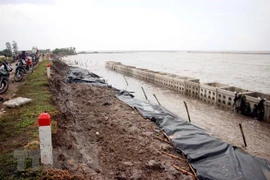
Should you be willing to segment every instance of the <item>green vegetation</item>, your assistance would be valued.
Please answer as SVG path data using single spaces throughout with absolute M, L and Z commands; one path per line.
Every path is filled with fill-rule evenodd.
M 5 60 L 9 62 L 12 60 L 12 57 L 5 57 L 7 58 L 3 57 L 5 58 L 0 58 L 0 63 L 4 62 Z
M 16 42 L 17 41 L 13 41 L 12 43 L 12 47 L 11 44 L 8 42 L 6 42 L 6 49 L 5 49 L 2 51 L 0 51 L 0 55 L 5 55 L 9 57 L 13 56 L 12 55 L 12 48 L 13 50 L 13 51 L 15 54 L 18 53 L 18 46 Z
M 38 140 L 38 129 L 37 120 L 40 113 L 47 111 L 52 117 L 57 114 L 57 110 L 55 108 L 52 103 L 52 96 L 49 90 L 49 81 L 46 75 L 46 65 L 51 61 L 45 60 L 38 65 L 32 74 L 29 74 L 19 88 L 17 95 L 18 96 L 30 98 L 34 101 L 21 107 L 16 108 L 12 109 L 6 109 L 7 112 L 0 118 L 0 140 L 1 144 L 0 149 L 0 179 L 37 179 L 41 174 L 42 170 L 34 171 L 29 168 L 26 171 L 22 172 L 17 171 L 16 164 L 16 159 L 13 158 L 13 150 L 20 150 L 24 149 L 24 146 L 31 142 Z M 26 167 L 31 167 L 31 161 L 26 161 Z M 39 148 L 39 145 L 36 146 Z
M 18 46 L 15 40 L 14 42 L 13 40 L 12 44 L 12 48 L 14 53 L 17 54 L 18 52 Z
M 54 54 L 57 55 L 75 55 L 76 53 L 76 48 L 74 47 L 71 47 L 67 48 L 63 48 L 59 49 L 57 48 L 51 52 Z

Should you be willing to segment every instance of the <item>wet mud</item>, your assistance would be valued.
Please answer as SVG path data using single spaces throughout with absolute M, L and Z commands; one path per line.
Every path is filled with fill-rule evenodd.
M 135 110 L 129 107 L 120 101 L 115 97 L 115 91 L 106 87 L 94 87 L 83 84 L 67 83 L 63 82 L 68 68 L 63 62 L 55 61 L 52 68 L 54 73 L 50 86 L 51 91 L 54 97 L 53 101 L 59 109 L 60 113 L 53 119 L 57 121 L 57 133 L 53 135 L 53 141 L 54 151 L 57 152 L 57 162 L 60 168 L 69 170 L 79 175 L 82 175 L 88 179 L 193 179 L 192 177 L 184 174 L 174 168 L 174 164 L 190 172 L 188 164 L 184 161 L 169 157 L 161 152 L 163 151 L 185 158 L 176 152 L 172 146 L 156 138 L 157 135 L 162 138 L 162 133 L 153 122 L 145 119 Z

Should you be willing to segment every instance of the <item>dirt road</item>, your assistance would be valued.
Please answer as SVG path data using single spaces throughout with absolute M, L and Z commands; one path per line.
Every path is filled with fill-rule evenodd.
M 162 134 L 154 123 L 141 117 L 137 111 L 132 109 L 118 100 L 115 96 L 115 91 L 108 88 L 93 87 L 82 84 L 68 84 L 63 82 L 67 71 L 68 67 L 60 61 L 56 61 L 53 65 L 54 75 L 50 87 L 54 97 L 54 103 L 59 107 L 60 115 L 53 118 L 57 121 L 58 131 L 53 137 L 54 152 L 56 152 L 59 165 L 64 169 L 67 169 L 79 175 L 82 175 L 88 179 L 193 179 L 192 177 L 183 174 L 175 169 L 172 165 L 177 165 L 185 170 L 190 171 L 188 164 L 184 161 L 169 157 L 160 151 L 164 151 L 179 156 L 170 145 L 155 138 L 156 135 L 162 137 Z
M 3 102 L 13 98 L 16 97 L 16 93 L 18 90 L 18 89 L 22 82 L 23 83 L 27 76 L 29 72 L 28 71 L 26 75 L 25 73 L 23 80 L 19 82 L 15 82 L 14 80 L 14 76 L 16 68 L 16 63 L 12 63 L 11 66 L 13 69 L 14 70 L 10 73 L 9 82 L 9 87 L 7 91 L 3 94 L 0 94 L 0 116 L 5 112 L 3 108 Z M 39 62 L 43 61 L 42 60 L 41 56 Z

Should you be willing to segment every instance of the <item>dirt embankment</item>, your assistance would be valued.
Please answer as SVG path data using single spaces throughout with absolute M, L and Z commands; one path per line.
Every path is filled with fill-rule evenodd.
M 55 152 L 61 168 L 69 170 L 79 175 L 82 175 L 88 179 L 192 179 L 191 176 L 187 176 L 176 170 L 172 165 L 176 165 L 190 171 L 188 165 L 185 161 L 177 160 L 160 152 L 163 151 L 179 156 L 170 145 L 155 138 L 155 135 L 161 136 L 161 133 L 154 123 L 141 117 L 137 111 L 132 109 L 120 101 L 115 96 L 116 92 L 108 88 L 93 87 L 83 84 L 67 84 L 63 82 L 68 68 L 64 63 L 57 61 L 53 64 L 54 75 L 50 87 L 54 97 L 54 101 L 61 111 L 61 115 L 55 118 L 58 124 L 58 128 L 57 132 L 53 137 L 53 143 Z

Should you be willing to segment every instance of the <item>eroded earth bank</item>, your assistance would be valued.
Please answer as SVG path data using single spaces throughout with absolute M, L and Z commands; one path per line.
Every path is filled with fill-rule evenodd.
M 54 153 L 58 162 L 57 165 L 59 168 L 66 169 L 76 174 L 84 176 L 87 179 L 193 179 L 193 177 L 183 174 L 172 166 L 176 165 L 190 172 L 188 164 L 184 161 L 176 159 L 163 153 L 166 152 L 181 157 L 181 155 L 175 152 L 174 148 L 165 142 L 161 141 L 156 137 L 164 138 L 162 133 L 156 125 L 152 122 L 143 118 L 138 112 L 120 101 L 115 96 L 116 91 L 106 87 L 93 87 L 85 84 L 67 83 L 64 82 L 69 67 L 60 61 L 54 61 L 52 68 L 54 72 L 50 86 L 54 99 L 54 103 L 59 109 L 60 114 L 53 118 L 57 121 L 57 131 L 53 136 Z

